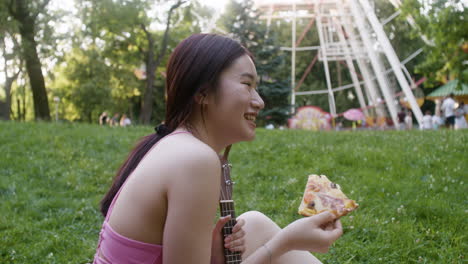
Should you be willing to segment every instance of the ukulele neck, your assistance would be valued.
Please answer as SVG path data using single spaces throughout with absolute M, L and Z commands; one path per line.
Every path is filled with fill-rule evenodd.
M 232 229 L 235 225 L 237 223 L 236 220 L 234 205 L 234 201 L 232 200 L 221 200 L 220 203 L 220 213 L 222 217 L 229 215 L 231 215 L 231 219 L 226 223 L 222 230 L 223 238 L 227 237 L 228 235 L 232 234 Z M 231 252 L 228 248 L 224 248 L 225 263 L 228 264 L 237 264 L 241 263 L 242 259 L 241 258 L 241 254 L 238 252 Z
M 234 183 L 231 179 L 230 175 L 231 165 L 228 161 L 228 156 L 231 146 L 228 146 L 225 150 L 224 154 L 221 158 L 222 170 L 221 176 L 221 180 L 220 207 L 220 215 L 223 217 L 230 215 L 231 219 L 226 223 L 222 230 L 223 239 L 231 234 L 232 234 L 232 229 L 236 223 L 236 217 L 234 207 L 234 202 L 232 198 L 232 188 Z M 225 264 L 239 264 L 242 262 L 241 253 L 239 252 L 231 252 L 229 249 L 225 248 L 224 249 Z

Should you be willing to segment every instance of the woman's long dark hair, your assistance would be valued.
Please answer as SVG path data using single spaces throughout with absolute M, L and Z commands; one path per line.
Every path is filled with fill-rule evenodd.
M 238 58 L 246 54 L 251 55 L 241 44 L 230 38 L 213 34 L 195 34 L 184 40 L 175 48 L 168 62 L 166 82 L 167 96 L 165 122 L 168 132 L 173 131 L 181 125 L 188 125 L 187 122 L 193 111 L 195 103 L 195 95 L 208 92 L 215 91 L 218 79 L 222 71 L 227 68 Z M 125 181 L 138 165 L 147 152 L 164 136 L 164 133 L 155 133 L 144 137 L 140 141 L 131 152 L 116 174 L 111 187 L 101 201 L 101 213 L 106 216 L 113 199 Z

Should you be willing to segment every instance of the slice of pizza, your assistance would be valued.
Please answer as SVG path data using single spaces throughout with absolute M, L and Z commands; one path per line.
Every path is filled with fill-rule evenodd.
M 357 208 L 358 204 L 353 200 L 349 199 L 341 190 L 339 185 L 330 181 L 325 175 L 309 175 L 303 198 L 299 207 L 299 214 L 306 216 L 311 216 L 320 213 L 324 211 L 328 211 L 334 214 L 338 217 L 344 216 Z

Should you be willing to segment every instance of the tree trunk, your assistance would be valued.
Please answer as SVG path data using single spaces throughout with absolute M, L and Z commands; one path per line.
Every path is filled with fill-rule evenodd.
M 50 120 L 50 112 L 44 78 L 41 69 L 41 65 L 36 48 L 37 45 L 34 39 L 35 31 L 35 15 L 32 15 L 28 9 L 24 0 L 16 0 L 16 11 L 12 14 L 19 23 L 19 27 L 21 36 L 23 52 L 23 56 L 28 74 L 33 95 L 34 108 L 35 118 L 41 120 Z
M 5 86 L 6 99 L 5 114 L 4 118 L 7 120 L 10 120 L 11 106 L 11 87 L 17 75 L 13 77 L 11 77 L 6 79 Z
M 22 116 L 21 109 L 20 110 L 21 104 L 20 99 L 17 99 L 17 112 L 18 120 L 20 121 L 22 120 Z
M 155 77 L 155 71 L 157 66 L 154 62 L 154 40 L 151 34 L 145 30 L 147 33 L 147 38 L 149 47 L 146 53 L 146 72 L 147 77 L 144 96 L 142 101 L 140 119 L 141 124 L 149 124 L 151 120 L 152 111 L 154 98 L 153 93 L 153 88 Z
M 165 55 L 167 48 L 169 35 L 170 23 L 171 18 L 173 11 L 181 5 L 187 1 L 180 0 L 171 7 L 168 13 L 168 19 L 167 17 L 166 27 L 160 50 L 158 56 L 156 60 L 154 58 L 154 40 L 152 35 L 146 29 L 145 25 L 141 25 L 141 27 L 147 36 L 148 42 L 148 50 L 146 53 L 146 65 L 147 79 L 143 101 L 142 102 L 140 118 L 141 123 L 145 124 L 149 124 L 151 120 L 152 111 L 153 107 L 154 99 L 153 93 L 155 77 L 155 72 L 162 60 Z

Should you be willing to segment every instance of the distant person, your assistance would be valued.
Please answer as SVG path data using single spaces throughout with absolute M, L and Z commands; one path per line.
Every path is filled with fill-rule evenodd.
M 405 121 L 406 114 L 404 110 L 404 108 L 402 108 L 400 112 L 399 111 L 397 115 L 398 119 L 398 123 L 399 129 L 403 130 L 404 129 L 406 128 Z
M 343 126 L 344 128 L 343 123 L 342 121 L 339 121 L 336 126 L 336 131 L 340 131 L 343 130 Z
M 454 95 L 452 92 L 443 102 L 441 108 L 444 114 L 445 118 L 445 123 L 447 128 L 452 129 L 454 128 L 455 120 L 455 100 L 453 99 Z
M 107 123 L 109 119 L 107 112 L 104 111 L 99 117 L 99 123 L 100 125 L 104 125 L 107 124 Z
M 376 122 L 379 129 L 382 130 L 386 130 L 387 128 L 387 118 L 384 116 L 382 116 L 377 118 L 377 122 Z
M 436 130 L 442 125 L 444 124 L 444 120 L 441 118 L 440 113 L 438 110 L 432 117 L 432 121 L 433 129 Z
M 454 128 L 457 129 L 464 129 L 468 128 L 468 125 L 466 120 L 465 117 L 466 112 L 465 111 L 465 106 L 464 102 L 461 102 L 458 107 L 455 111 L 455 121 Z
M 422 129 L 425 130 L 429 130 L 433 129 L 432 117 L 431 112 L 430 110 L 426 110 L 424 117 L 423 115 L 422 124 Z
M 120 120 L 120 126 L 123 127 L 129 126 L 131 125 L 131 121 L 127 116 L 126 114 L 123 114 Z
M 119 113 L 115 113 L 113 117 L 110 120 L 109 125 L 113 127 L 114 126 L 119 126 Z
M 411 130 L 413 127 L 413 125 L 412 112 L 410 111 L 409 110 L 404 119 L 405 126 L 407 130 Z

